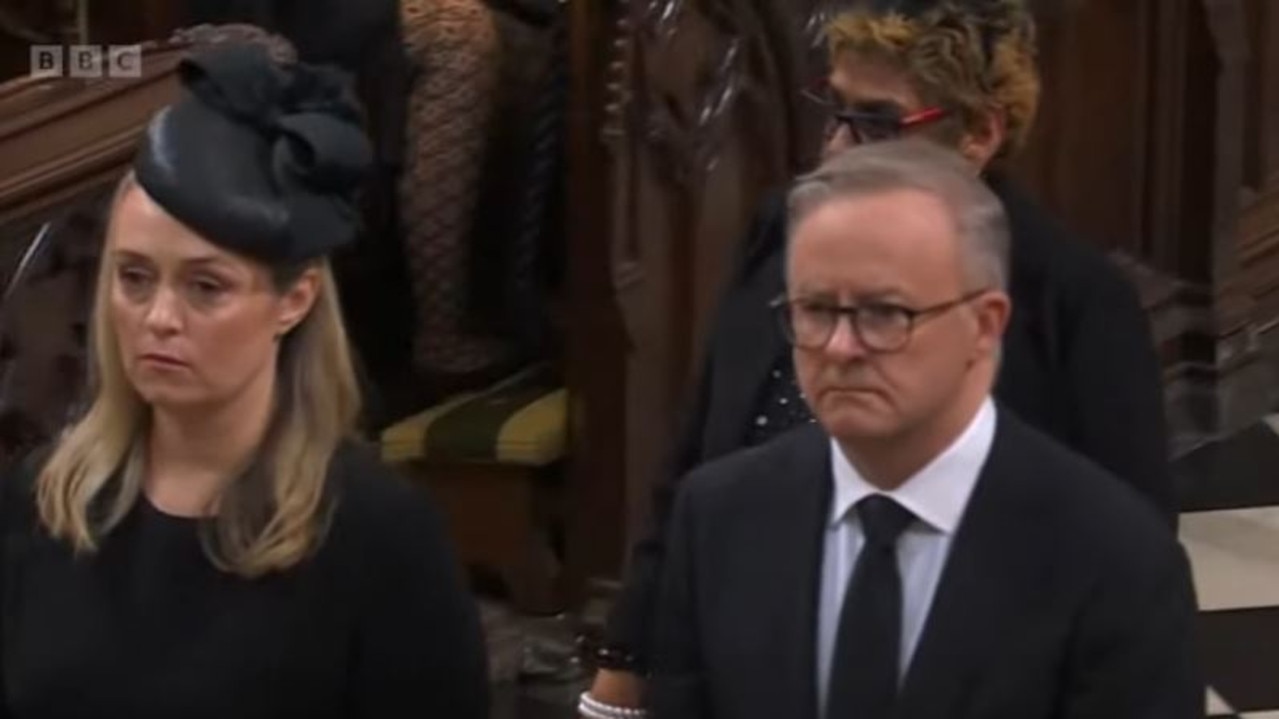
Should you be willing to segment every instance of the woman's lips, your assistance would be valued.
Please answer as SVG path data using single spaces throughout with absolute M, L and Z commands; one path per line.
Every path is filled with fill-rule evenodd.
M 158 366 L 174 368 L 184 367 L 188 366 L 186 362 L 176 357 L 159 353 L 148 353 L 141 355 L 140 359 L 144 363 Z

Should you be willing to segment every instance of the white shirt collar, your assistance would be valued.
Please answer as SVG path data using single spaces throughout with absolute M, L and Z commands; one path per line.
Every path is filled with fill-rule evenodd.
M 868 483 L 851 464 L 836 441 L 831 439 L 834 492 L 830 519 L 831 527 L 837 526 L 857 502 L 871 494 L 882 494 L 899 502 L 923 522 L 941 533 L 951 534 L 956 531 L 992 446 L 996 427 L 996 408 L 989 396 L 982 404 L 964 432 L 945 450 L 895 490 L 885 492 Z

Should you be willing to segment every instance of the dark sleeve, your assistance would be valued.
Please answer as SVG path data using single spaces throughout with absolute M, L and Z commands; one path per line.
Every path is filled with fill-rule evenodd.
M 696 607 L 696 583 L 698 575 L 694 547 L 695 520 L 689 492 L 680 492 L 671 514 L 668 554 L 659 579 L 659 591 L 653 608 L 655 629 L 654 633 L 650 682 L 647 697 L 650 711 L 654 719 L 703 719 L 709 715 L 705 711 L 704 684 Z
M 29 532 L 36 510 L 29 502 L 33 502 L 36 478 L 52 450 L 46 446 L 37 449 L 22 457 L 16 459 L 0 470 L 0 559 L 9 557 L 9 538 L 15 534 Z M 3 662 L 4 651 L 0 651 L 0 719 L 8 719 L 12 716 L 8 709 L 8 691 L 3 678 L 7 676 Z M 5 580 L 10 573 L 10 569 L 6 562 L 0 562 L 0 598 L 6 597 Z M 0 633 L 0 648 L 6 645 L 4 636 Z
M 605 633 L 605 644 L 632 653 L 641 672 L 647 664 L 646 639 L 651 631 L 650 617 L 663 558 L 665 534 L 679 479 L 703 461 L 703 437 L 710 407 L 710 368 L 714 365 L 716 340 L 720 334 L 724 316 L 734 301 L 737 289 L 772 254 L 783 250 L 785 245 L 785 191 L 778 189 L 767 194 L 752 222 L 750 231 L 738 251 L 730 281 L 721 299 L 712 325 L 706 352 L 696 376 L 692 400 L 681 420 L 674 451 L 654 485 L 650 518 L 645 532 L 631 549 L 625 584 L 611 611 Z
M 1138 572 L 1128 571 L 1104 583 L 1080 618 L 1069 668 L 1069 682 L 1062 719 L 1093 719 L 1097 717 L 1122 717 L 1126 719 L 1203 719 L 1205 688 L 1198 665 L 1194 631 L 1197 610 L 1190 570 L 1184 552 L 1177 548 Z
M 476 606 L 465 584 L 439 515 L 424 497 L 405 487 L 400 506 L 381 513 L 385 516 L 363 518 L 380 526 L 372 528 L 380 539 L 361 560 L 369 564 L 366 586 L 354 590 L 364 599 L 356 643 L 355 675 L 352 682 L 353 719 L 377 719 L 396 716 L 446 717 L 453 719 L 487 719 L 489 712 L 486 650 Z
M 1149 499 L 1175 525 L 1177 519 L 1164 405 L 1162 372 L 1148 319 L 1135 290 L 1117 268 L 1107 267 L 1108 272 L 1097 273 L 1080 291 L 1069 320 L 1072 329 L 1066 351 L 1066 372 L 1073 394 L 1071 422 L 1071 444 L 1078 451 L 1123 479 Z
M 13 523 L 10 517 L 13 501 L 10 486 L 22 479 L 17 475 L 23 470 L 22 462 L 14 462 L 0 470 L 0 560 L 9 556 L 8 546 L 10 533 L 13 529 Z M 5 680 L 7 675 L 3 659 L 6 653 L 0 650 L 0 719 L 7 719 L 11 716 L 8 710 L 8 692 Z M 8 596 L 5 586 L 5 578 L 10 573 L 6 562 L 0 561 L 0 598 Z M 0 648 L 7 645 L 4 635 L 0 632 Z

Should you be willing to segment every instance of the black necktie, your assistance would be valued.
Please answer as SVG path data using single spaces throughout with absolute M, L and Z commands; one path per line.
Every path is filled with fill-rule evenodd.
M 890 498 L 873 494 L 856 505 L 866 539 L 850 578 L 841 612 L 829 683 L 825 719 L 888 719 L 897 699 L 902 629 L 902 590 L 896 552 L 898 538 L 914 518 L 912 513 Z

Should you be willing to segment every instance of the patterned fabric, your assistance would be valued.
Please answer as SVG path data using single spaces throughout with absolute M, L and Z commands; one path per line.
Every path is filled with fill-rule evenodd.
M 553 8 L 557 14 L 537 19 L 495 8 L 494 15 L 502 46 L 497 104 L 488 144 L 472 251 L 486 261 L 472 264 L 472 302 L 487 327 L 518 344 L 530 356 L 544 356 L 551 340 L 548 324 L 547 286 L 554 281 L 562 233 L 561 211 L 563 175 L 562 148 L 567 95 L 566 10 Z
M 747 442 L 751 445 L 761 444 L 799 425 L 815 421 L 807 404 L 797 384 L 790 355 L 786 353 L 782 356 L 772 370 L 748 432 Z
M 542 466 L 564 457 L 567 445 L 568 394 L 553 374 L 541 366 L 521 372 L 483 391 L 460 394 L 388 428 L 381 436 L 382 458 L 390 463 L 424 459 Z
M 50 440 L 78 410 L 84 399 L 87 352 L 87 327 L 104 221 L 111 188 L 105 188 L 60 207 L 59 219 L 53 223 L 43 245 L 35 249 L 23 273 L 7 278 L 3 304 L 0 308 L 0 466 Z M 5 242 L 32 239 L 35 228 L 23 228 L 11 238 L 3 227 L 0 236 Z M 23 252 L 33 250 L 23 242 Z
M 457 376 L 483 372 L 506 362 L 511 351 L 506 341 L 473 330 L 469 325 L 470 240 L 489 123 L 492 119 L 499 64 L 499 39 L 491 13 L 480 0 L 407 0 L 401 5 L 407 54 L 422 68 L 409 97 L 406 166 L 400 187 L 405 253 L 410 269 L 416 317 L 412 354 L 414 369 L 423 376 Z

